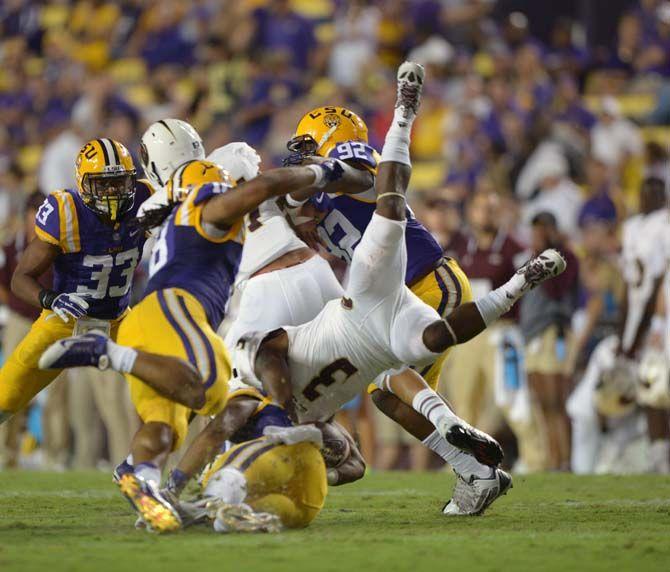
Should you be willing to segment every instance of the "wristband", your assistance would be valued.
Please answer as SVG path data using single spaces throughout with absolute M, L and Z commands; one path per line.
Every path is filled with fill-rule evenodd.
M 307 202 L 308 198 L 301 200 L 297 200 L 293 198 L 288 193 L 285 197 L 286 204 L 291 208 L 297 208 L 301 206 Z
M 38 296 L 39 302 L 41 307 L 45 309 L 51 309 L 52 306 L 55 299 L 58 295 L 55 291 L 48 289 L 42 289 Z
M 309 165 L 305 167 L 312 171 L 315 176 L 315 180 L 312 186 L 319 188 L 324 186 L 326 181 L 325 180 L 324 170 L 320 166 L 316 165 Z

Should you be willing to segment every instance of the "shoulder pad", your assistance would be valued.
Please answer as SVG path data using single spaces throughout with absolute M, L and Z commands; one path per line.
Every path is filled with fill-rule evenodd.
M 379 155 L 372 147 L 365 143 L 358 141 L 348 141 L 336 145 L 329 154 L 329 157 L 336 158 L 351 163 L 363 166 L 372 171 L 376 171 L 379 160 Z
M 141 196 L 142 200 L 154 194 L 157 190 L 148 179 L 137 179 L 136 184 L 136 191 L 138 194 L 142 194 L 145 196 Z

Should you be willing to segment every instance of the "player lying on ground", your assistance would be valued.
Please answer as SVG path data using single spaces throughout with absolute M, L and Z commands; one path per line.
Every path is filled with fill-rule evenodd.
M 183 442 L 192 411 L 202 415 L 217 415 L 225 405 L 231 365 L 223 340 L 214 333 L 222 319 L 241 256 L 243 216 L 269 198 L 339 176 L 342 170 L 334 160 L 324 165 L 273 170 L 234 189 L 228 175 L 218 166 L 208 161 L 193 161 L 183 164 L 172 177 L 169 187 L 170 205 L 147 212 L 142 221 L 147 227 L 162 226 L 151 254 L 150 277 L 143 298 L 123 322 L 118 335 L 118 344 L 97 333 L 68 339 L 53 345 L 41 356 L 40 367 L 44 369 L 85 366 L 110 367 L 125 374 L 130 386 L 131 398 L 143 423 L 131 443 L 131 454 L 124 474 L 117 475 L 121 491 L 149 525 L 158 530 L 176 529 L 180 526 L 178 516 L 154 489 L 168 454 Z M 156 380 L 167 381 L 175 387 L 193 388 L 192 405 L 186 408 L 149 387 Z
M 411 172 L 409 153 L 409 132 L 404 128 L 416 112 L 423 71 L 417 64 L 405 63 L 399 69 L 399 98 L 393 123 L 386 137 L 377 179 L 377 208 L 352 259 L 348 284 L 342 300 L 329 302 L 314 320 L 301 326 L 284 328 L 243 337 L 238 344 L 239 360 L 243 380 L 254 380 L 299 423 L 328 420 L 338 409 L 362 390 L 368 382 L 388 370 L 403 368 L 405 364 L 422 365 L 433 360 L 451 346 L 469 340 L 506 312 L 527 290 L 565 270 L 565 261 L 557 251 L 549 250 L 531 260 L 504 285 L 475 302 L 463 304 L 445 319 L 415 296 L 404 284 L 407 256 L 405 241 L 405 193 Z M 384 386 L 426 416 L 444 439 L 456 449 L 450 462 L 460 478 L 446 512 L 450 514 L 479 513 L 511 486 L 511 477 L 494 466 L 501 460 L 502 452 L 494 440 L 466 424 L 430 389 L 419 390 L 389 381 L 386 376 Z
M 226 442 L 239 443 L 260 437 L 267 426 L 289 427 L 293 425 L 285 410 L 276 405 L 257 389 L 245 384 L 234 377 L 230 383 L 229 399 L 224 410 L 212 420 L 204 430 L 196 437 L 179 462 L 176 468 L 171 471 L 164 491 L 168 500 L 176 502 L 189 481 L 203 470 L 224 447 Z M 328 483 L 332 486 L 346 484 L 362 478 L 365 472 L 365 463 L 355 443 L 345 430 L 335 423 L 331 421 L 328 426 L 333 427 L 332 431 L 343 436 L 336 438 L 331 436 L 323 439 L 327 446 L 323 449 L 324 457 L 328 470 Z
M 170 477 L 164 497 L 178 508 L 185 526 L 216 517 L 215 529 L 219 531 L 240 530 L 264 530 L 275 528 L 277 523 L 289 528 L 304 527 L 316 517 L 324 503 L 328 485 L 346 484 L 361 478 L 365 472 L 365 463 L 351 436 L 336 423 L 319 424 L 318 430 L 313 426 L 299 426 L 295 428 L 285 411 L 255 389 L 240 383 L 236 388 L 234 380 L 226 407 L 194 441 Z M 213 461 L 203 477 L 203 493 L 196 502 L 179 502 L 178 496 L 190 478 L 200 473 L 205 465 Z M 225 453 L 220 453 L 227 439 L 235 445 Z

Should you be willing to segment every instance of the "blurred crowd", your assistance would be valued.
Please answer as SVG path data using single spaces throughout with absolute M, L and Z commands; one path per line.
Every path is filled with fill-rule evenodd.
M 371 144 L 379 149 L 393 112 L 395 66 L 408 57 L 428 68 L 423 102 L 412 136 L 412 205 L 417 215 L 470 276 L 475 294 L 500 285 L 530 251 L 558 245 L 568 254 L 570 272 L 524 301 L 519 311 L 466 346 L 456 349 L 445 367 L 441 389 L 464 418 L 501 438 L 518 470 L 570 470 L 570 422 L 564 406 L 596 343 L 617 330 L 621 318 L 622 280 L 618 265 L 621 223 L 639 209 L 639 189 L 650 176 L 666 180 L 670 117 L 670 1 L 633 0 L 619 13 L 616 31 L 603 46 L 588 41 L 584 23 L 568 17 L 552 18 L 546 37 L 536 37 L 533 23 L 523 12 L 502 10 L 498 0 L 160 0 L 4 0 L 0 7 L 0 238 L 9 244 L 30 225 L 25 220 L 41 194 L 75 185 L 73 159 L 85 140 L 102 135 L 122 141 L 136 157 L 141 133 L 150 122 L 167 117 L 185 118 L 203 135 L 206 150 L 237 139 L 258 148 L 265 168 L 280 163 L 298 119 L 310 109 L 326 104 L 350 106 L 366 120 Z M 113 456 L 134 422 L 127 414 L 105 412 L 105 396 L 92 397 L 97 379 L 62 379 L 3 441 L 6 464 L 18 463 L 16 451 L 22 446 L 24 463 L 36 449 L 53 466 L 91 467 Z M 372 465 L 384 468 L 428 468 L 434 462 L 408 436 L 375 415 L 364 398 L 342 414 L 342 420 L 353 426 Z M 1 281 L 0 302 L 7 303 L 6 282 Z

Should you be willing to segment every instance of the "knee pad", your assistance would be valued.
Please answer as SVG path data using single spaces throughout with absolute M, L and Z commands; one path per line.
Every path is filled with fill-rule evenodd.
M 245 500 L 247 493 L 247 485 L 246 478 L 239 470 L 231 468 L 223 468 L 214 474 L 209 480 L 204 490 L 204 496 L 215 497 L 228 504 L 240 504 Z

